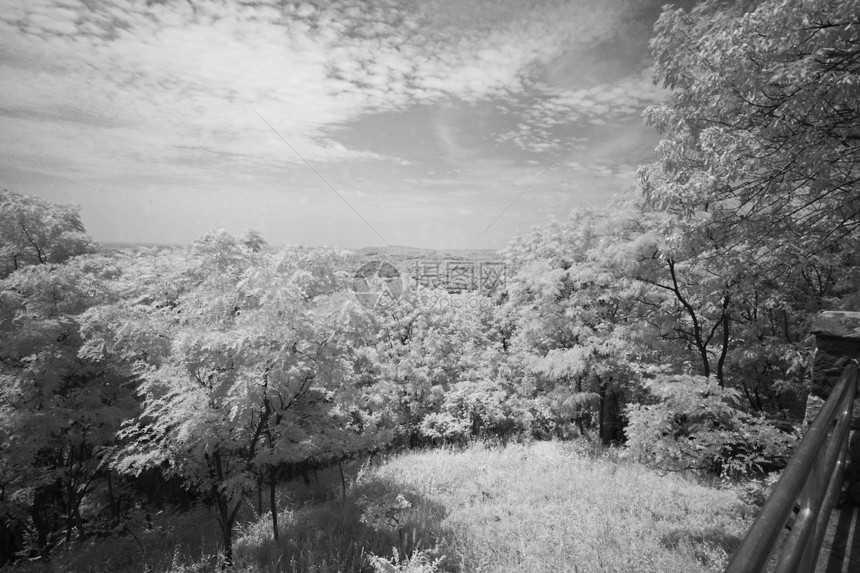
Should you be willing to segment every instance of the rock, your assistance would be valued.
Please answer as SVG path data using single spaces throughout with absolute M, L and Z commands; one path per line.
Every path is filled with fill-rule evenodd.
M 811 332 L 816 335 L 822 334 L 827 336 L 860 340 L 860 312 L 846 311 L 823 311 L 812 321 L 811 328 Z
M 853 359 L 860 359 L 860 312 L 834 311 L 825 311 L 813 320 L 811 331 L 816 337 L 816 353 L 814 361 L 810 393 L 825 399 L 830 393 L 837 383 L 845 367 Z

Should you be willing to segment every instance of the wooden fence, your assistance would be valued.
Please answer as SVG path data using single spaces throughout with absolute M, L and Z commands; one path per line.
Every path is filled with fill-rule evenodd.
M 858 367 L 852 363 L 844 371 L 837 385 L 824 404 L 793 455 L 758 517 L 743 540 L 726 569 L 726 573 L 758 573 L 768 570 L 772 560 L 776 560 L 775 571 L 779 573 L 800 572 L 814 572 L 831 512 L 841 493 L 846 462 L 853 403 L 857 391 Z M 790 517 L 797 510 L 797 515 L 787 535 L 783 534 Z

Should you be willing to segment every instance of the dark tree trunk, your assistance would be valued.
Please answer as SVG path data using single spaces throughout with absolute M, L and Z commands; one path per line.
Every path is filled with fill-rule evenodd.
M 71 543 L 73 531 L 76 527 L 82 539 L 85 537 L 83 522 L 79 513 L 80 497 L 77 493 L 73 482 L 66 485 L 66 526 L 65 543 Z
M 610 389 L 604 389 L 601 398 L 601 414 L 602 422 L 601 439 L 604 444 L 608 444 L 621 441 L 622 437 L 622 421 L 619 403 L 620 396 L 617 391 Z
M 604 383 L 600 383 L 599 388 L 599 417 L 598 415 L 599 423 L 599 434 L 603 445 L 608 443 L 605 418 L 606 418 L 606 387 Z
M 262 494 L 263 476 L 261 472 L 257 479 L 257 515 L 262 516 Z
M 225 481 L 224 470 L 220 453 L 216 450 L 213 454 L 205 456 L 210 468 L 210 472 L 213 478 L 212 493 L 217 505 L 218 512 L 217 518 L 221 531 L 224 548 L 224 569 L 231 567 L 233 563 L 232 540 L 232 529 L 242 501 L 241 497 L 236 501 L 234 506 L 230 509 L 230 501 L 222 488 Z
M 723 313 L 721 318 L 722 328 L 722 348 L 718 359 L 717 368 L 717 376 L 720 387 L 725 387 L 724 372 L 724 365 L 728 350 L 730 334 L 730 317 L 727 311 L 730 299 L 727 294 L 724 299 L 723 308 Z
M 56 483 L 52 485 L 39 487 L 34 495 L 33 502 L 30 508 L 30 514 L 33 525 L 36 532 L 36 543 L 41 559 L 46 562 L 50 560 L 50 550 L 49 539 L 50 535 L 55 528 L 54 511 L 57 500 L 62 498 L 62 491 Z
M 279 535 L 278 534 L 277 500 L 276 491 L 277 482 L 276 478 L 277 476 L 276 471 L 274 468 L 270 470 L 269 481 L 270 508 L 272 519 L 273 536 L 274 540 L 278 540 Z
M 217 499 L 218 513 L 218 521 L 221 531 L 224 548 L 224 568 L 231 567 L 233 563 L 232 542 L 232 528 L 235 515 L 235 511 L 231 514 L 228 501 L 224 495 L 215 488 L 215 494 Z
M 0 569 L 6 564 L 14 561 L 15 555 L 21 548 L 21 539 L 20 530 L 22 529 L 17 519 L 3 518 L 0 522 Z
M 581 416 L 577 416 L 574 421 L 580 433 L 581 438 L 582 437 L 586 437 L 586 432 L 583 420 Z
M 109 507 L 111 519 L 111 524 L 114 528 L 118 525 L 119 519 L 118 515 L 119 513 L 118 508 L 113 489 L 112 470 L 109 469 L 107 473 L 107 486 L 109 502 Z
M 682 306 L 690 318 L 693 328 L 692 337 L 691 341 L 698 351 L 702 362 L 703 374 L 704 377 L 709 377 L 711 368 L 708 354 L 707 343 L 704 339 L 705 334 L 701 324 L 694 308 L 681 292 L 680 284 L 676 272 L 675 261 L 670 258 L 666 259 L 672 282 L 672 287 L 666 287 L 675 294 L 677 300 Z

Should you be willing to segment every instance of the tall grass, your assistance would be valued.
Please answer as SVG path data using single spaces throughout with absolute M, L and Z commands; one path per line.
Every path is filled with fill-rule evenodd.
M 476 446 L 463 453 L 435 451 L 394 458 L 375 471 L 375 475 L 412 486 L 449 510 L 443 524 L 454 532 L 452 546 L 445 549 L 460 560 L 463 571 L 475 572 L 540 571 L 602 572 L 607 571 L 689 572 L 722 570 L 749 523 L 752 511 L 732 490 L 708 487 L 677 475 L 662 476 L 636 465 L 554 441 L 496 449 Z
M 541 442 L 500 448 L 477 444 L 463 450 L 443 449 L 404 453 L 354 474 L 346 499 L 329 497 L 327 501 L 301 501 L 301 492 L 286 488 L 281 492 L 284 509 L 279 517 L 279 541 L 273 541 L 270 516 L 248 513 L 237 531 L 234 547 L 236 570 L 243 573 L 282 572 L 299 573 L 392 571 L 505 572 L 721 572 L 754 513 L 733 489 L 711 486 L 675 474 L 660 475 L 600 448 L 584 447 L 582 443 Z M 140 545 L 129 536 L 105 540 L 56 558 L 51 570 L 83 573 L 109 571 L 197 573 L 220 570 L 215 520 L 204 508 L 191 513 L 158 518 L 154 530 L 140 536 Z M 331 481 L 333 491 L 339 478 Z

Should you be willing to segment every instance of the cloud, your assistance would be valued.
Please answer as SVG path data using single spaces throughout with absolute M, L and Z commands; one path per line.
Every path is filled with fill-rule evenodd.
M 293 234 L 304 225 L 318 242 L 329 227 L 337 231 L 362 222 L 301 162 L 304 157 L 390 241 L 408 242 L 416 228 L 467 244 L 501 213 L 505 213 L 482 240 L 500 244 L 516 225 L 536 223 L 545 213 L 562 212 L 581 197 L 602 197 L 632 179 L 632 166 L 654 144 L 633 126 L 644 106 L 662 97 L 643 72 L 647 35 L 640 11 L 657 9 L 664 0 L 224 0 L 201 2 L 125 0 L 22 0 L 6 2 L 0 14 L 0 126 L 8 143 L 0 156 L 0 172 L 56 180 L 57 193 L 83 188 L 88 195 L 62 196 L 99 212 L 114 239 L 126 226 L 155 234 L 161 219 L 120 223 L 113 214 L 137 212 L 117 206 L 133 199 L 159 217 L 158 203 L 176 195 L 169 220 L 193 219 L 198 228 L 228 225 L 247 201 L 246 215 L 272 217 L 271 228 L 289 211 Z M 193 203 L 207 197 L 225 204 L 193 210 Z M 455 230 L 444 226 L 451 213 L 461 218 Z M 237 190 L 256 199 L 223 198 Z M 224 218 L 208 220 L 207 209 Z
M 302 153 L 311 159 L 378 158 L 374 154 L 351 152 L 326 137 L 326 129 L 346 122 L 367 106 L 368 93 L 339 91 L 326 79 L 326 43 L 311 36 L 303 19 L 289 20 L 283 12 L 261 5 L 223 5 L 193 10 L 188 3 L 142 5 L 133 3 L 124 6 L 104 4 L 94 11 L 78 4 L 77 9 L 36 6 L 6 17 L 2 25 L 3 51 L 12 55 L 2 63 L 5 81 L 12 87 L 1 96 L 4 127 L 25 121 L 33 133 L 43 131 L 45 123 L 62 131 L 77 123 L 82 124 L 81 137 L 110 150 L 111 161 L 137 161 L 141 155 L 157 161 L 163 153 L 181 161 L 189 148 L 230 154 L 246 167 L 284 162 L 284 145 L 256 115 L 257 110 Z M 18 131 L 23 140 L 31 139 L 23 129 Z M 77 35 L 65 36 L 74 27 Z
M 525 148 L 540 151 L 555 143 L 547 136 L 553 125 L 586 117 L 596 121 L 610 112 L 625 112 L 642 102 L 630 98 L 631 90 L 621 84 L 594 91 L 557 89 L 534 82 L 544 69 L 567 54 L 613 36 L 628 3 L 588 0 L 525 2 L 518 0 L 422 0 L 386 1 L 346 0 L 326 3 L 228 2 L 211 3 L 116 1 L 95 3 L 71 0 L 16 2 L 0 16 L 0 65 L 7 88 L 0 97 L 0 126 L 15 133 L 22 145 L 12 160 L 22 164 L 43 145 L 45 132 L 56 131 L 56 145 L 49 143 L 41 154 L 52 170 L 72 175 L 79 170 L 150 169 L 153 161 L 181 175 L 205 175 L 208 169 L 194 167 L 205 154 L 220 163 L 247 169 L 271 168 L 297 160 L 256 114 L 260 114 L 309 161 L 386 160 L 378 154 L 347 148 L 336 141 L 337 131 L 363 115 L 446 101 L 475 102 L 495 98 L 512 101 L 531 91 L 543 100 L 528 109 L 523 121 L 528 133 L 516 140 Z M 63 152 L 64 145 L 73 139 L 76 123 L 82 150 Z
M 521 120 L 516 129 L 500 134 L 500 139 L 513 142 L 524 150 L 539 152 L 552 148 L 585 149 L 588 139 L 571 135 L 583 132 L 583 126 L 629 123 L 632 118 L 639 119 L 643 110 L 648 106 L 664 100 L 669 93 L 653 84 L 646 70 L 634 75 L 614 82 L 578 89 L 557 89 L 544 88 L 542 97 L 532 99 L 530 103 L 519 115 Z

